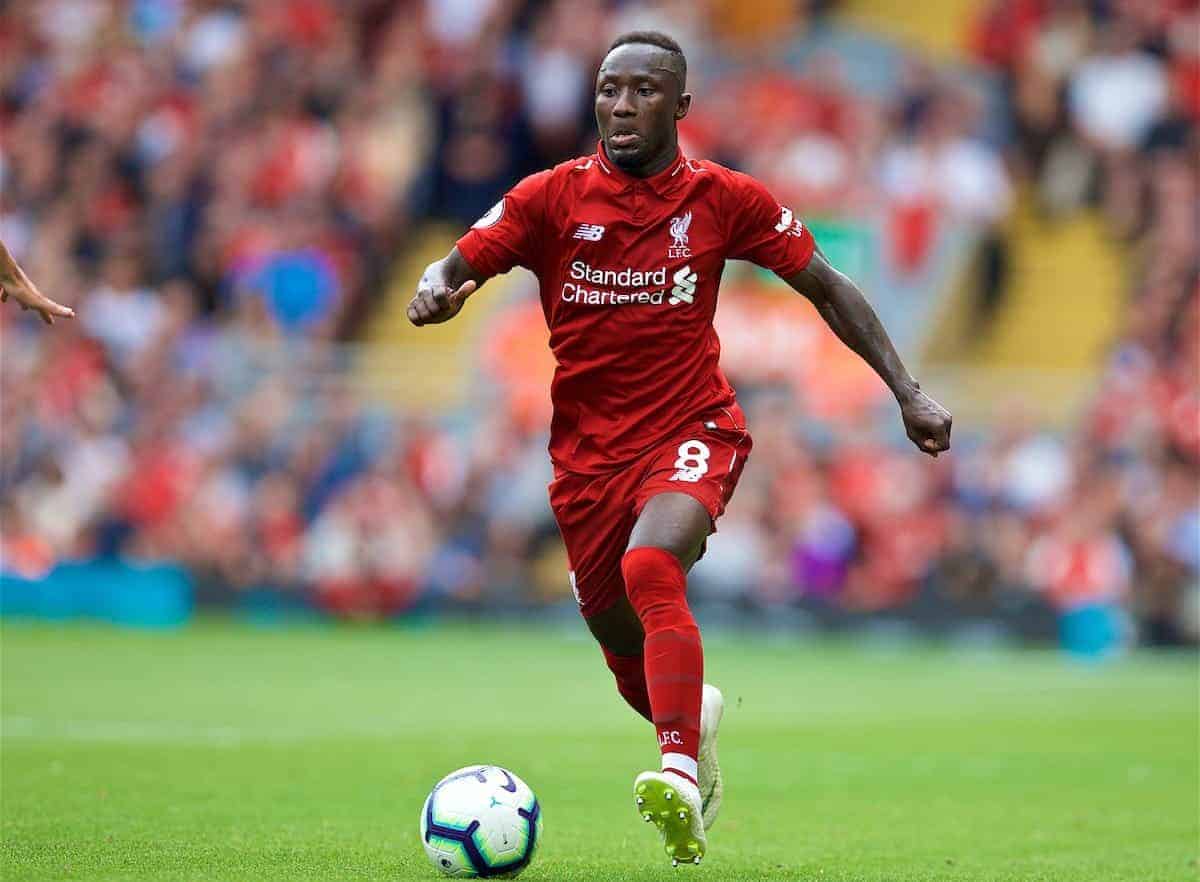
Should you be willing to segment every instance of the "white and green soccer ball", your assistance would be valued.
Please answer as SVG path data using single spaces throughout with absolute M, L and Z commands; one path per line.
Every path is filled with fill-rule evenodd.
M 531 789 L 517 776 L 499 766 L 477 765 L 455 770 L 438 782 L 425 801 L 420 820 L 420 836 L 430 861 L 438 871 L 447 876 L 462 878 L 480 878 L 514 877 L 530 864 L 541 836 L 542 818 L 539 804 Z

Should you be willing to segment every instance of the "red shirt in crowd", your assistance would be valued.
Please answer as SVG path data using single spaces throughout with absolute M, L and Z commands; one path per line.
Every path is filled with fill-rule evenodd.
M 623 466 L 704 411 L 734 403 L 734 392 L 718 366 L 720 346 L 713 325 L 719 283 L 726 259 L 747 259 L 786 278 L 807 267 L 815 246 L 809 230 L 756 180 L 712 162 L 689 160 L 681 154 L 663 172 L 646 179 L 632 177 L 609 161 L 599 146 L 597 153 L 524 178 L 457 242 L 459 251 L 475 271 L 491 276 L 522 265 L 536 274 L 556 365 L 552 388 L 551 458 L 559 468 L 579 473 L 599 473 Z

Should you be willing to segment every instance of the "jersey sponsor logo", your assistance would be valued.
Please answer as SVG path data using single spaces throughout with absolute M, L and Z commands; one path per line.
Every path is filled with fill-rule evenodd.
M 669 259 L 690 258 L 692 254 L 689 245 L 688 233 L 692 220 L 692 212 L 688 211 L 684 215 L 672 218 L 670 222 L 669 230 L 673 241 L 667 252 Z
M 499 201 L 472 225 L 472 229 L 483 229 L 493 226 L 500 221 L 503 216 L 505 205 L 505 199 L 502 197 Z
M 575 239 L 595 242 L 600 241 L 605 231 L 605 226 L 601 225 L 583 223 L 579 225 L 572 238 Z
M 570 269 L 570 278 L 579 281 L 586 281 L 594 284 L 627 288 L 634 287 L 657 286 L 661 288 L 666 285 L 666 267 L 660 267 L 654 270 L 637 270 L 627 267 L 621 270 L 593 268 L 584 261 L 577 260 L 572 262 Z
M 628 267 L 620 270 L 595 268 L 583 261 L 578 260 L 571 262 L 569 275 L 571 280 L 564 283 L 562 289 L 563 302 L 597 306 L 609 306 L 635 304 L 660 305 L 664 302 L 667 273 L 666 267 L 650 270 L 638 270 Z
M 672 280 L 674 284 L 669 301 L 672 306 L 681 303 L 693 304 L 698 278 L 698 274 L 692 271 L 690 265 L 686 265 L 675 273 Z
M 596 306 L 614 306 L 638 304 L 661 306 L 665 302 L 673 306 L 693 303 L 699 276 L 688 265 L 675 272 L 671 280 L 673 284 L 669 297 L 666 292 L 668 271 L 665 266 L 650 270 L 641 270 L 628 267 L 619 270 L 595 268 L 583 261 L 577 260 L 570 263 L 569 280 L 563 283 L 561 297 L 564 302 Z
M 780 221 L 775 225 L 774 229 L 779 232 L 796 237 L 800 237 L 803 233 L 804 229 L 802 222 L 798 219 L 794 217 L 793 212 L 788 208 L 781 206 L 781 214 Z

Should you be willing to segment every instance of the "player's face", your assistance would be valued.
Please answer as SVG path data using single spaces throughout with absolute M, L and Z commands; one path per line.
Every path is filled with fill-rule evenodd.
M 597 74 L 595 109 L 600 134 L 607 155 L 615 164 L 632 173 L 646 175 L 653 174 L 669 165 L 674 158 L 677 144 L 676 125 L 687 113 L 691 100 L 690 93 L 682 93 L 679 80 L 673 71 L 671 55 L 658 47 L 640 44 L 629 44 L 616 48 L 606 56 Z

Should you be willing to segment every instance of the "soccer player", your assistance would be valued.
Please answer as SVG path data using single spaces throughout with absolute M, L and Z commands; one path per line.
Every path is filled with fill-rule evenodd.
M 43 321 L 52 325 L 55 317 L 74 317 L 74 311 L 68 307 L 58 304 L 42 294 L 17 263 L 2 241 L 0 241 L 0 302 L 5 302 L 11 297 L 20 304 L 22 310 L 33 309 L 39 313 Z
M 806 227 L 755 179 L 708 161 L 686 158 L 677 145 L 677 123 L 689 112 L 685 58 L 676 41 L 659 32 L 634 32 L 618 37 L 600 65 L 595 85 L 595 111 L 601 138 L 595 153 L 524 178 L 472 226 L 445 258 L 428 266 L 406 311 L 416 326 L 450 320 L 485 280 L 520 264 L 536 274 L 557 365 L 551 389 L 553 412 L 549 450 L 556 474 L 548 495 L 567 549 L 572 590 L 626 701 L 655 726 L 662 755 L 662 769 L 639 774 L 633 787 L 638 811 L 658 827 L 672 862 L 699 862 L 707 847 L 705 831 L 715 819 L 723 790 L 714 745 L 723 706 L 720 691 L 704 683 L 701 638 L 686 599 L 686 574 L 701 554 L 735 487 L 752 445 L 743 414 L 718 364 L 719 344 L 712 323 L 725 260 L 746 259 L 773 271 L 812 302 L 835 333 L 874 369 L 895 395 L 908 436 L 921 451 L 934 456 L 949 448 L 951 417 L 908 373 L 876 315 L 856 285 L 827 263 Z

